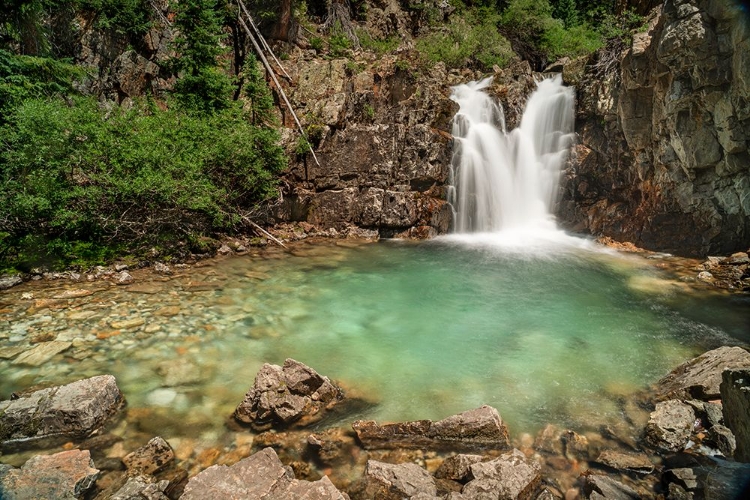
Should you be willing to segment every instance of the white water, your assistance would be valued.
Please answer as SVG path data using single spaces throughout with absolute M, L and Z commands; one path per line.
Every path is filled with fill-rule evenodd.
M 548 239 L 557 232 L 552 212 L 556 202 L 561 171 L 573 141 L 574 103 L 573 89 L 562 86 L 561 76 L 540 81 L 528 101 L 519 127 L 508 134 L 505 129 L 503 110 L 484 90 L 492 83 L 492 78 L 453 87 L 451 99 L 459 104 L 459 110 L 454 119 L 453 133 L 455 140 L 449 201 L 455 210 L 455 232 L 460 233 L 493 233 L 515 246 L 527 245 L 529 240 Z

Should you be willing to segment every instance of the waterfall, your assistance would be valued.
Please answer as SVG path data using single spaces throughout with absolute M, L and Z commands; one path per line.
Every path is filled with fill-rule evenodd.
M 574 95 L 572 88 L 563 87 L 561 76 L 540 81 L 528 101 L 519 127 L 509 133 L 505 130 L 503 110 L 484 90 L 492 83 L 492 78 L 453 87 L 452 99 L 460 105 L 453 124 L 454 149 L 448 198 L 455 212 L 455 231 L 459 233 L 494 233 L 511 230 L 555 229 L 552 212 L 556 201 L 561 170 L 573 141 Z

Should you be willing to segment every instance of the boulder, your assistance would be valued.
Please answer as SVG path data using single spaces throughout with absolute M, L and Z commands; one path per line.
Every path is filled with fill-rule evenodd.
M 162 437 L 153 437 L 147 444 L 128 454 L 122 460 L 129 471 L 135 471 L 144 474 L 152 474 L 164 469 L 174 460 L 175 456 L 171 446 Z
M 741 499 L 748 498 L 747 494 L 750 489 L 750 464 L 734 462 L 717 459 L 705 460 L 703 465 L 698 465 L 691 468 L 678 468 L 666 470 L 662 476 L 662 481 L 670 493 L 669 498 L 703 498 L 707 500 Z
M 530 462 L 521 451 L 515 449 L 487 462 L 474 463 L 470 468 L 473 479 L 466 484 L 461 492 L 462 498 L 499 498 L 511 500 L 525 500 L 534 498 L 534 494 L 541 482 L 540 467 L 536 463 Z
M 750 462 L 750 369 L 730 370 L 724 372 L 721 388 L 724 421 L 736 438 L 736 449 L 734 455 L 735 460 L 742 462 Z
M 594 474 L 590 474 L 585 477 L 584 490 L 586 498 L 600 500 L 598 499 L 619 500 L 636 500 L 642 498 L 636 491 L 620 482 L 604 475 Z
M 169 498 L 165 493 L 170 481 L 165 480 L 155 481 L 152 477 L 137 475 L 128 478 L 124 485 L 115 493 L 110 498 L 110 500 L 169 500 Z
M 14 286 L 21 284 L 23 281 L 21 277 L 17 275 L 7 275 L 5 276 L 0 276 L 0 290 L 8 289 Z
M 343 399 L 343 391 L 328 379 L 309 367 L 293 359 L 286 359 L 283 367 L 265 363 L 256 376 L 254 384 L 235 411 L 234 415 L 236 420 L 261 428 L 273 426 L 307 425 L 321 418 L 326 410 L 330 409 Z
M 103 427 L 124 405 L 124 398 L 117 385 L 114 377 L 110 375 L 103 375 L 77 381 L 66 385 L 53 387 L 31 392 L 14 399 L 0 402 L 0 443 L 3 447 L 29 445 L 85 438 Z
M 736 449 L 736 438 L 730 429 L 722 425 L 713 425 L 708 432 L 708 440 L 726 457 L 733 457 Z
M 480 455 L 459 454 L 445 459 L 435 473 L 435 477 L 441 479 L 447 479 L 464 482 L 470 479 L 471 465 L 482 462 L 484 458 Z
M 660 401 L 671 399 L 699 399 L 704 401 L 719 398 L 723 371 L 729 369 L 750 368 L 750 353 L 742 348 L 725 346 L 707 352 L 681 365 L 659 381 L 656 385 L 656 398 Z
M 380 425 L 373 421 L 355 421 L 352 425 L 364 449 L 395 449 L 399 448 L 420 449 L 443 449 L 466 450 L 491 448 L 496 449 L 510 449 L 508 431 L 496 409 L 486 405 L 479 408 L 460 413 L 436 422 L 425 420 Z
M 368 459 L 364 472 L 365 490 L 365 497 L 381 500 L 401 500 L 405 498 L 413 498 L 419 494 L 434 497 L 437 493 L 435 482 L 428 472 L 417 465 L 412 463 L 406 463 L 395 465 Z
M 67 500 L 81 498 L 94 484 L 100 471 L 94 467 L 88 450 L 70 450 L 51 455 L 33 456 L 20 469 L 12 468 L 8 466 L 0 466 L 0 498 L 8 500 L 44 499 L 49 500 Z
M 224 500 L 242 500 L 250 498 L 269 500 L 303 499 L 308 500 L 349 500 L 347 496 L 338 491 L 326 476 L 315 482 L 296 480 L 292 469 L 283 465 L 272 448 L 266 448 L 230 466 L 218 465 L 211 466 L 190 479 L 180 500 L 202 500 L 210 498 L 220 498 Z
M 658 403 L 654 412 L 652 412 L 646 428 L 646 441 L 654 447 L 671 452 L 683 450 L 690 438 L 695 420 L 693 408 L 686 404 L 676 400 L 671 400 L 664 402 Z
M 612 450 L 604 450 L 599 456 L 596 461 L 614 469 L 621 471 L 632 472 L 643 474 L 649 474 L 654 471 L 654 466 L 645 453 L 625 453 Z

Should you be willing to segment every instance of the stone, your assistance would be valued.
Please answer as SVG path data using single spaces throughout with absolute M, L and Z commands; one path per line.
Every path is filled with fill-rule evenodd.
M 235 410 L 234 416 L 238 421 L 259 426 L 287 426 L 291 425 L 304 426 L 322 418 L 323 414 L 343 399 L 343 391 L 332 383 L 327 377 L 322 376 L 309 367 L 291 358 L 285 360 L 283 367 L 265 363 L 256 376 L 253 387 L 247 392 L 243 400 Z
M 84 494 L 93 486 L 100 471 L 94 467 L 88 450 L 70 450 L 50 455 L 43 455 L 31 457 L 20 469 L 11 468 L 4 471 L 0 470 L 0 497 L 4 500 L 24 500 L 31 499 L 60 500 L 67 500 L 83 498 Z
M 168 480 L 155 481 L 152 477 L 140 475 L 129 477 L 123 486 L 116 491 L 110 498 L 110 500 L 169 500 L 169 498 L 165 493 L 169 484 Z
M 149 475 L 164 469 L 171 464 L 175 457 L 174 452 L 169 444 L 162 438 L 157 436 L 151 439 L 147 444 L 128 454 L 122 460 L 128 470 L 138 472 Z
M 315 482 L 296 480 L 291 468 L 283 465 L 272 448 L 266 448 L 230 466 L 214 465 L 201 472 L 189 480 L 180 500 L 202 500 L 210 498 L 220 498 L 226 500 L 244 500 L 250 498 L 269 500 L 282 500 L 296 498 L 310 500 L 349 500 L 347 496 L 338 491 L 326 476 Z
M 22 283 L 23 281 L 21 277 L 17 275 L 12 275 L 8 276 L 4 276 L 0 277 L 0 290 L 8 289 L 18 285 Z
M 227 245 L 223 243 L 217 251 L 218 255 L 231 255 L 233 252 L 231 248 Z
M 472 464 L 470 468 L 473 479 L 464 486 L 461 493 L 466 498 L 499 498 L 511 500 L 527 500 L 532 498 L 537 488 L 541 483 L 540 467 L 536 463 L 529 461 L 521 451 L 514 449 L 490 461 Z
M 637 500 L 642 497 L 636 491 L 620 482 L 613 479 L 608 476 L 596 474 L 590 474 L 585 476 L 584 487 L 584 491 L 586 494 L 586 498 L 593 499 L 624 500 Z
M 368 459 L 364 472 L 365 492 L 366 498 L 376 498 L 380 500 L 399 500 L 413 497 L 419 494 L 426 494 L 434 497 L 437 493 L 435 482 L 428 472 L 414 463 L 391 464 Z
M 130 275 L 127 271 L 123 270 L 118 273 L 115 279 L 116 279 L 116 283 L 119 285 L 125 285 L 133 283 L 134 279 L 132 275 Z
M 723 407 L 724 424 L 732 431 L 736 440 L 736 449 L 734 455 L 735 460 L 742 462 L 750 462 L 750 368 L 740 370 L 727 370 L 722 374 L 721 392 Z
M 690 438 L 695 420 L 695 415 L 692 407 L 677 400 L 670 400 L 656 404 L 655 412 L 652 412 L 646 428 L 646 441 L 654 447 L 671 452 L 683 450 Z
M 90 290 L 84 289 L 69 289 L 71 290 L 66 290 L 52 297 L 55 299 L 67 299 L 80 298 L 92 295 L 94 292 Z
M 461 454 L 446 458 L 435 472 L 435 477 L 441 479 L 449 479 L 461 482 L 468 481 L 471 477 L 471 465 L 484 461 L 484 457 L 480 455 Z
M 165 264 L 160 262 L 156 262 L 153 266 L 153 270 L 157 273 L 159 274 L 168 275 L 172 273 L 170 267 Z
M 122 330 L 127 330 L 136 328 L 142 326 L 146 321 L 142 318 L 131 318 L 126 320 L 114 321 L 110 322 L 110 326 L 115 329 Z
M 612 450 L 602 451 L 596 461 L 601 463 L 616 470 L 632 472 L 643 474 L 649 474 L 654 471 L 654 466 L 645 453 L 625 453 Z
M 507 429 L 496 409 L 486 405 L 479 408 L 460 413 L 436 422 L 425 420 L 380 425 L 373 421 L 355 421 L 352 425 L 364 449 L 395 449 L 399 448 L 420 449 L 442 449 L 469 450 L 490 448 L 495 449 L 507 449 L 511 447 Z
M 720 393 L 719 389 L 722 379 L 722 372 L 727 369 L 750 368 L 750 353 L 741 347 L 728 347 L 724 346 L 707 352 L 681 365 L 658 382 L 655 389 L 657 400 L 676 399 L 689 399 L 693 398 L 706 401 L 719 398 Z
M 725 457 L 731 457 L 734 455 L 736 448 L 736 438 L 730 429 L 722 425 L 717 424 L 711 427 L 708 431 L 708 438 Z
M 20 365 L 40 366 L 48 361 L 58 354 L 68 349 L 72 345 L 71 342 L 57 341 L 49 341 L 47 342 L 41 342 L 31 349 L 26 351 L 19 355 L 14 359 L 13 364 Z
M 103 375 L 77 381 L 66 385 L 43 389 L 22 395 L 16 399 L 0 402 L 0 444 L 19 446 L 23 445 L 85 438 L 103 427 L 124 405 L 124 398 L 117 385 L 114 377 L 110 375 Z
M 172 387 L 196 384 L 204 379 L 201 367 L 189 359 L 183 358 L 179 358 L 161 362 L 157 366 L 156 371 L 162 378 L 162 385 L 166 387 Z

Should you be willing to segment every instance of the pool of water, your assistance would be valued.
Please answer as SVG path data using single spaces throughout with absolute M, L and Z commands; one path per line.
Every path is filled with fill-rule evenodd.
M 189 269 L 175 269 L 173 276 L 137 275 L 134 286 L 116 286 L 105 281 L 86 283 L 31 283 L 0 293 L 0 347 L 0 398 L 36 383 L 62 383 L 102 373 L 114 374 L 129 403 L 130 416 L 142 409 L 153 410 L 139 427 L 146 433 L 150 424 L 165 438 L 195 435 L 217 438 L 226 431 L 224 424 L 264 362 L 280 364 L 289 356 L 309 365 L 373 404 L 341 418 L 342 425 L 358 417 L 387 421 L 445 417 L 486 403 L 497 408 L 514 434 L 536 431 L 548 422 L 580 430 L 622 419 L 621 398 L 652 383 L 678 364 L 710 347 L 747 343 L 748 305 L 744 297 L 696 295 L 681 283 L 666 278 L 652 260 L 615 253 L 579 239 L 556 236 L 548 241 L 475 236 L 446 238 L 421 243 L 397 241 L 362 244 L 343 242 L 297 243 L 289 253 L 275 247 Z M 70 343 L 70 347 L 37 366 L 17 362 L 21 351 L 50 341 Z M 94 292 L 83 297 L 55 299 L 71 289 Z

